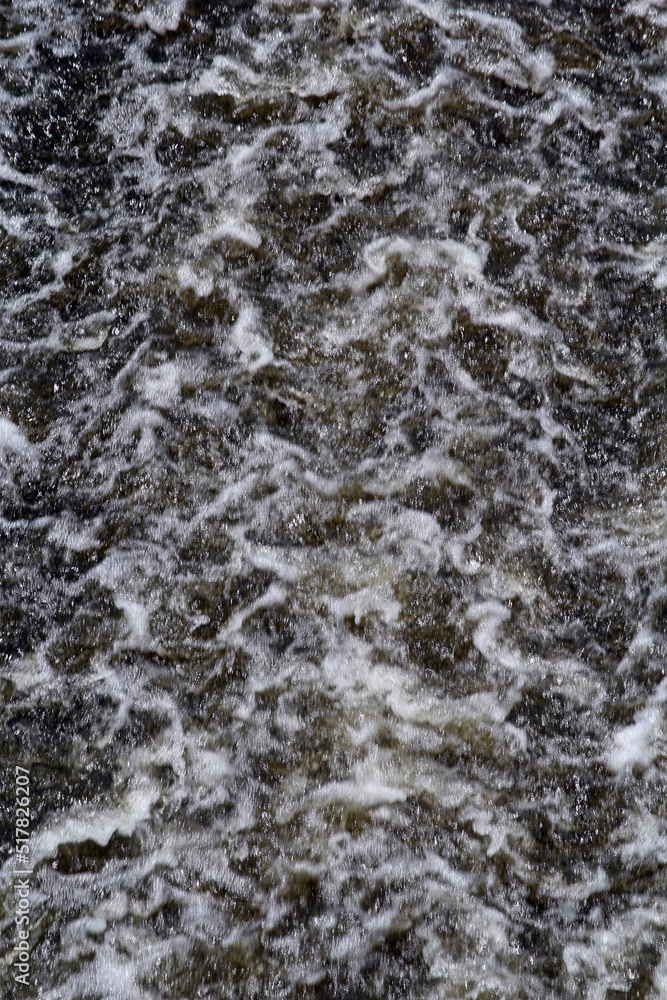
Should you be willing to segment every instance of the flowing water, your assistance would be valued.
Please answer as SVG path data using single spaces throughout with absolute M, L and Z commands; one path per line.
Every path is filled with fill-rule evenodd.
M 228 0 L 17 0 L 0 4 L 0 739 L 2 767 L 1 969 L 4 996 L 16 999 L 446 1000 L 667 998 L 667 8 L 660 2 L 487 0 Z M 14 766 L 30 770 L 30 986 L 14 980 Z

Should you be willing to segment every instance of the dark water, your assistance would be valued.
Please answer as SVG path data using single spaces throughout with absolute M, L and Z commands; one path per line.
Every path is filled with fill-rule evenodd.
M 667 999 L 667 8 L 661 3 L 230 2 L 17 1 L 0 5 L 0 723 L 2 769 L 2 981 L 8 998 L 390 1000 Z M 30 986 L 14 982 L 14 767 L 29 767 L 31 807 Z

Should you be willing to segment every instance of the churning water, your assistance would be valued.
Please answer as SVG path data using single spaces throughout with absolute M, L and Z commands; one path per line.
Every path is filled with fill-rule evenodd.
M 438 0 L 230 0 L 18 0 L 0 5 L 0 697 L 3 776 L 0 935 L 5 996 L 59 1000 L 255 1000 L 667 999 L 667 7 L 661 2 Z M 15 982 L 11 966 L 16 934 L 12 889 L 15 764 L 31 771 L 30 987 Z

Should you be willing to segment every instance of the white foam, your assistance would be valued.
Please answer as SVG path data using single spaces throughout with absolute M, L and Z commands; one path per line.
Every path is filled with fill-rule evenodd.
M 357 294 L 364 292 L 387 276 L 390 258 L 394 256 L 399 258 L 409 256 L 413 251 L 413 244 L 408 240 L 401 238 L 382 238 L 366 245 L 362 252 L 363 261 L 366 268 L 366 273 L 352 283 L 352 289 Z
M 5 463 L 7 455 L 14 455 L 30 466 L 34 465 L 39 457 L 39 449 L 31 443 L 25 433 L 14 423 L 6 417 L 0 417 L 0 459 Z
M 0 52 L 11 54 L 18 52 L 23 49 L 32 50 L 37 43 L 44 37 L 45 31 L 33 30 L 31 31 L 25 31 L 0 40 Z
M 211 68 L 202 72 L 197 82 L 193 88 L 195 93 L 214 93 L 219 95 L 230 94 L 236 97 L 241 97 L 249 87 L 255 88 L 261 85 L 262 79 L 251 67 L 241 61 L 229 56 L 218 55 L 214 57 Z
M 1 521 L 17 600 L 52 622 L 36 652 L 5 665 L 21 706 L 92 704 L 92 752 L 113 767 L 109 796 L 45 818 L 33 841 L 52 859 L 62 844 L 140 833 L 141 854 L 74 875 L 39 866 L 44 910 L 60 931 L 63 964 L 47 1000 L 93 995 L 144 1000 L 173 986 L 196 993 L 206 953 L 242 955 L 240 991 L 265 990 L 256 950 L 269 943 L 286 994 L 305 989 L 359 987 L 368 956 L 389 974 L 400 960 L 384 944 L 410 936 L 428 978 L 415 985 L 405 964 L 405 989 L 433 998 L 549 992 L 520 936 L 528 890 L 551 902 L 555 953 L 564 948 L 563 991 L 602 1000 L 610 989 L 627 992 L 644 945 L 654 956 L 666 911 L 644 879 L 611 911 L 594 896 L 619 895 L 610 856 L 630 870 L 667 863 L 662 794 L 667 683 L 647 695 L 643 686 L 665 651 L 654 602 L 662 599 L 665 512 L 660 463 L 648 469 L 622 458 L 601 467 L 588 459 L 589 427 L 576 422 L 569 408 L 635 397 L 632 433 L 642 440 L 662 355 L 661 339 L 629 341 L 616 369 L 598 363 L 606 273 L 656 297 L 667 287 L 665 239 L 609 238 L 660 205 L 664 192 L 605 183 L 578 158 L 579 124 L 590 131 L 593 159 L 611 173 L 633 165 L 618 158 L 637 121 L 623 89 L 592 88 L 590 75 L 555 63 L 546 45 L 551 12 L 523 32 L 508 8 L 495 17 L 441 0 L 410 0 L 391 9 L 283 3 L 239 11 L 192 55 L 206 16 L 181 2 L 137 1 L 114 68 L 110 106 L 98 127 L 110 139 L 112 187 L 88 208 L 55 207 L 59 165 L 35 175 L 2 162 L 6 206 L 0 225 L 31 273 L 9 290 L 2 345 L 12 359 L 1 379 L 13 403 L 0 427 L 0 452 L 10 471 L 44 454 L 69 464 L 46 516 Z M 547 795 L 540 783 L 545 771 L 602 762 L 633 790 L 605 848 L 586 851 L 566 878 L 537 863 L 530 821 L 536 807 L 567 828 L 582 806 L 566 782 Z M 86 15 L 27 0 L 9 14 L 14 38 L 0 44 L 14 78 L 45 89 L 1 94 L 0 131 L 11 147 L 36 100 L 47 107 L 52 68 L 37 43 L 46 36 L 55 59 L 76 57 Z M 588 581 L 592 566 L 604 565 L 610 589 L 585 595 L 626 613 L 632 639 L 623 659 L 599 645 L 568 586 Z M 60 676 L 60 650 L 100 585 L 119 611 L 102 624 L 90 668 Z M 461 316 L 500 332 L 506 376 L 479 377 L 459 337 Z M 530 687 L 581 710 L 567 732 L 508 722 Z M 23 358 L 35 372 L 61 350 L 68 375 L 50 408 L 24 417 Z M 660 103 L 667 93 L 658 45 L 648 34 L 628 64 L 636 93 Z M 262 404 L 274 391 L 306 421 L 299 442 L 267 432 Z M 440 65 L 416 83 L 421 66 L 388 50 L 415 29 Z M 269 608 L 285 608 L 298 638 L 280 653 L 257 619 Z M 317 879 L 320 905 L 307 923 L 294 918 L 294 879 Z M 558 255 L 541 209 L 557 201 L 574 240 Z M 511 279 L 495 278 L 496 238 L 524 251 Z M 608 729 L 609 698 L 622 680 L 631 710 L 617 730 Z M 189 344 L 180 310 L 194 303 L 210 343 Z M 188 169 L 168 165 L 165 145 L 192 139 Z M 621 81 L 624 62 L 605 45 L 601 72 Z M 75 770 L 91 763 L 81 736 L 68 751 Z M 519 145 L 493 141 L 494 122 L 524 136 Z M 224 591 L 234 603 L 230 618 L 207 604 Z M 666 957 L 654 972 L 654 987 L 667 1000 Z M 521 100 L 494 97 L 502 79 L 522 90 Z M 350 149 L 350 130 L 362 124 L 369 148 Z M 587 350 L 567 352 L 563 339 L 579 330 Z M 174 902 L 180 925 L 167 930 L 160 911 Z M 633 7 L 655 24 L 662 11 L 642 0 Z M 599 482 L 613 490 L 614 507 L 597 504 Z M 289 534 L 315 524 L 323 543 Z M 20 488 L 7 472 L 3 486 L 21 507 Z M 587 657 L 561 655 L 580 635 Z M 289 227 L 311 258 L 294 258 Z M 144 734 L 134 723 L 147 715 L 160 723 Z M 172 301 L 174 335 L 159 320 Z M 29 13 L 46 34 L 24 34 Z M 217 298 L 228 300 L 238 319 L 228 322 Z M 517 395 L 519 379 L 542 400 Z M 593 670 L 588 650 L 611 662 Z M 327 218 L 308 216 L 311 197 Z M 121 321 L 131 300 L 142 312 Z
M 204 231 L 200 241 L 204 245 L 227 239 L 249 246 L 254 249 L 260 248 L 263 239 L 257 229 L 238 215 L 232 215 L 222 220 L 216 225 Z
M 99 547 L 100 543 L 96 533 L 102 528 L 102 519 L 98 519 L 95 524 L 89 525 L 84 528 L 79 527 L 74 519 L 69 523 L 64 519 L 53 522 L 49 530 L 49 538 L 53 543 L 66 550 L 73 552 L 84 552 Z
M 86 352 L 98 350 L 107 340 L 112 325 L 116 317 L 115 313 L 107 310 L 102 310 L 87 317 L 81 325 L 85 336 L 76 336 L 70 343 L 71 350 L 75 352 Z M 62 276 L 62 267 L 67 267 L 67 261 L 60 263 L 59 276 Z
M 28 692 L 41 689 L 53 693 L 56 688 L 57 676 L 43 651 L 39 651 L 14 660 L 9 666 L 4 668 L 8 676 L 19 691 Z
M 654 279 L 654 285 L 657 290 L 661 291 L 667 288 L 667 266 L 660 268 Z
M 340 803 L 369 808 L 373 808 L 383 804 L 395 804 L 406 800 L 408 794 L 405 790 L 389 786 L 371 779 L 366 781 L 352 781 L 332 783 L 321 786 L 313 796 L 313 800 L 321 805 L 325 804 Z
M 484 269 L 486 257 L 486 252 L 471 245 L 450 239 L 446 239 L 440 243 L 442 250 L 453 263 L 460 274 L 468 278 L 480 278 Z
M 377 615 L 386 623 L 397 621 L 402 606 L 394 597 L 388 586 L 382 586 L 376 587 L 365 587 L 357 591 L 349 593 L 342 598 L 327 597 L 327 603 L 333 614 L 340 620 L 346 617 L 353 617 L 357 624 L 365 617 L 369 615 Z
M 661 952 L 661 960 L 654 970 L 653 975 L 653 984 L 656 991 L 658 1000 L 667 1000 L 667 947 Z
M 238 641 L 242 641 L 240 633 L 245 621 L 259 610 L 282 604 L 285 600 L 285 590 L 281 585 L 274 583 L 267 588 L 266 592 L 246 607 L 234 613 L 227 624 L 221 629 L 218 635 L 218 641 L 230 640 L 236 637 Z
M 174 362 L 166 362 L 158 366 L 147 370 L 143 378 L 142 394 L 147 401 L 155 406 L 170 407 L 174 405 L 180 397 L 183 373 L 180 367 Z
M 614 737 L 612 749 L 607 754 L 608 767 L 617 774 L 630 771 L 636 766 L 644 770 L 655 760 L 658 749 L 655 743 L 665 714 L 659 705 L 654 705 L 644 709 L 636 714 L 634 723 L 617 731 Z
M 129 18 L 136 27 L 145 27 L 156 34 L 161 35 L 177 31 L 187 4 L 187 0 L 155 0 L 137 14 Z
M 230 338 L 233 345 L 240 351 L 242 362 L 249 372 L 255 372 L 274 361 L 273 351 L 261 334 L 262 324 L 261 314 L 257 308 L 249 305 L 244 305 L 231 331 Z
M 149 613 L 147 608 L 137 601 L 130 600 L 116 595 L 114 599 L 117 606 L 125 615 L 128 631 L 124 644 L 129 648 L 143 649 L 149 648 L 151 642 Z
M 39 177 L 34 177 L 30 174 L 23 173 L 8 163 L 0 151 L 0 180 L 4 181 L 8 183 L 22 185 L 37 190 L 41 189 L 42 183 Z M 20 232 L 21 226 L 16 226 L 17 234 Z
M 450 88 L 459 76 L 458 72 L 449 66 L 438 72 L 427 86 L 398 101 L 393 102 L 388 106 L 392 110 L 397 110 L 401 108 L 418 108 L 428 104 L 444 89 Z
M 35 866 L 45 859 L 55 857 L 61 844 L 79 844 L 89 840 L 105 848 L 115 833 L 128 837 L 132 835 L 140 824 L 150 818 L 152 808 L 159 797 L 159 790 L 156 785 L 140 777 L 117 806 L 106 809 L 91 810 L 85 814 L 71 813 L 51 824 L 44 830 L 35 836 L 33 857 Z
M 197 274 L 190 264 L 182 264 L 177 271 L 177 276 L 180 287 L 186 290 L 191 289 L 198 297 L 202 298 L 210 296 L 214 289 L 214 279 L 212 275 L 208 273 Z
M 404 690 L 397 689 L 390 692 L 387 697 L 387 704 L 397 717 L 415 723 L 431 725 L 441 729 L 455 722 L 467 721 L 483 726 L 494 726 L 503 722 L 508 711 L 502 706 L 494 695 L 488 692 L 480 692 L 466 698 L 454 700 L 431 697 L 416 696 Z

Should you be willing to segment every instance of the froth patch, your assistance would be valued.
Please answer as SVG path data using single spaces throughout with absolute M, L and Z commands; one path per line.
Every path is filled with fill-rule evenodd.
M 76 334 L 69 342 L 70 350 L 76 353 L 95 351 L 101 348 L 107 340 L 111 327 L 116 317 L 112 311 L 102 310 L 87 317 Z
M 278 813 L 278 823 L 287 823 L 300 812 L 322 809 L 332 805 L 338 805 L 349 808 L 373 810 L 381 807 L 402 804 L 407 800 L 408 794 L 406 790 L 384 783 L 377 774 L 358 774 L 356 780 L 333 782 L 321 786 L 310 795 L 297 801 L 292 801 Z
M 663 266 L 656 275 L 654 279 L 654 285 L 657 290 L 661 291 L 667 288 L 667 266 Z
M 148 402 L 154 405 L 168 407 L 174 404 L 180 396 L 182 379 L 181 372 L 177 364 L 173 362 L 167 362 L 147 371 L 143 380 L 142 393 Z
M 195 85 L 194 89 L 196 93 L 214 93 L 220 96 L 225 94 L 229 94 L 237 98 L 241 97 L 250 89 L 260 86 L 262 82 L 262 78 L 243 62 L 225 55 L 219 55 L 214 58 L 210 69 L 204 71 Z
M 613 745 L 607 756 L 607 763 L 610 769 L 618 775 L 630 771 L 636 767 L 644 771 L 654 760 L 658 751 L 655 744 L 659 733 L 664 713 L 661 705 L 651 705 L 637 714 L 633 724 L 619 730 L 614 737 Z
M 0 417 L 0 464 L 4 465 L 9 455 L 15 456 L 27 464 L 34 464 L 38 459 L 39 451 L 29 440 L 23 431 L 8 418 Z
M 480 692 L 459 700 L 448 700 L 432 697 L 412 696 L 395 689 L 387 696 L 387 703 L 393 713 L 397 718 L 419 725 L 428 725 L 438 728 L 448 727 L 453 723 L 466 723 L 485 727 L 498 725 L 504 721 L 507 713 L 494 696 L 487 692 Z
M 486 259 L 486 254 L 483 250 L 477 249 L 471 245 L 450 239 L 442 241 L 441 248 L 462 276 L 469 278 L 481 278 Z
M 256 250 L 262 245 L 262 237 L 255 227 L 239 218 L 231 216 L 212 229 L 205 232 L 202 241 L 210 243 L 226 240 L 248 246 Z
M 180 286 L 183 290 L 192 290 L 198 298 L 203 298 L 210 296 L 214 289 L 214 281 L 212 275 L 205 273 L 199 274 L 188 264 L 184 264 L 177 270 L 177 279 Z
M 237 320 L 232 329 L 230 337 L 231 343 L 239 350 L 244 367 L 250 372 L 254 372 L 274 361 L 273 352 L 260 333 L 261 325 L 261 313 L 257 308 L 249 306 L 243 306 Z
M 142 10 L 141 13 L 131 19 L 135 26 L 147 28 L 155 34 L 162 35 L 177 31 L 187 4 L 187 0 L 158 0 L 158 2 L 151 4 Z
M 401 610 L 401 605 L 392 595 L 388 587 L 366 587 L 347 595 L 343 598 L 328 598 L 327 602 L 333 614 L 339 619 L 352 616 L 357 624 L 364 618 L 371 614 L 379 616 L 384 622 L 389 623 L 397 621 Z
M 425 87 L 414 92 L 402 99 L 389 105 L 391 110 L 397 110 L 403 108 L 417 109 L 432 102 L 443 89 L 451 87 L 460 74 L 451 67 L 447 67 L 435 75 L 432 81 Z
M 138 602 L 116 596 L 115 601 L 118 608 L 124 613 L 128 629 L 128 634 L 124 644 L 130 648 L 142 649 L 149 647 L 151 641 L 149 612 L 145 606 Z
M 159 797 L 159 787 L 142 780 L 137 786 L 129 791 L 123 801 L 116 808 L 94 811 L 84 817 L 69 815 L 38 836 L 35 844 L 34 863 L 56 856 L 60 845 L 83 843 L 89 840 L 105 848 L 115 833 L 127 837 L 132 835 L 139 824 L 150 818 L 152 807 Z

